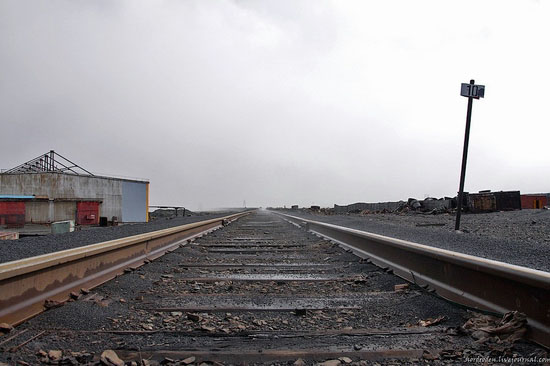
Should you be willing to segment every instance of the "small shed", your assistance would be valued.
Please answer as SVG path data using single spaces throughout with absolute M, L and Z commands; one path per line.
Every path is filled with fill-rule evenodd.
M 502 211 L 521 210 L 521 204 L 520 191 L 501 191 L 497 192 L 485 191 L 481 191 L 478 193 L 470 193 L 468 196 L 468 207 L 470 211 L 476 213 L 485 212 Z
M 546 206 L 550 206 L 550 193 L 536 193 L 534 194 L 525 194 L 521 195 L 521 205 L 522 209 L 541 209 Z

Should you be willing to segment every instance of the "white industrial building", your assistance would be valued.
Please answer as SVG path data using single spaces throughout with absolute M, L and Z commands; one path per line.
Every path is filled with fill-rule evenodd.
M 0 174 L 0 225 L 21 225 L 24 217 L 24 223 L 48 223 L 64 220 L 72 220 L 81 225 L 99 223 L 99 217 L 114 218 L 119 222 L 148 222 L 148 213 L 149 181 L 134 180 L 100 176 L 96 176 L 53 151 L 50 152 Z

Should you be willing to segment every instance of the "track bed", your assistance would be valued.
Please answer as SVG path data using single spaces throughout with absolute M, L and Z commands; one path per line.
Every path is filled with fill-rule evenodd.
M 140 363 L 147 359 L 150 364 L 301 364 L 314 364 L 331 360 L 333 365 L 350 363 L 355 364 L 417 364 L 466 363 L 468 358 L 510 356 L 545 357 L 545 351 L 528 342 L 503 342 L 497 347 L 497 340 L 479 342 L 460 326 L 476 315 L 413 285 L 400 286 L 405 281 L 330 243 L 294 226 L 277 216 L 260 211 L 188 244 L 154 261 L 121 276 L 62 306 L 50 310 L 20 326 L 0 339 L 3 349 L 0 360 L 13 364 L 20 359 L 31 364 L 49 363 L 66 364 L 99 364 L 102 353 L 112 349 L 123 361 Z M 62 350 L 61 362 L 46 354 L 51 350 Z

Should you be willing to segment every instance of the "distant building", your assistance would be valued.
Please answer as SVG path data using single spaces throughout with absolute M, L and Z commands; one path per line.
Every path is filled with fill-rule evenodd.
M 550 193 L 540 193 L 536 194 L 521 194 L 521 205 L 522 209 L 540 209 L 546 206 L 550 206 Z
M 26 223 L 48 223 L 65 220 L 73 220 L 80 225 L 89 225 L 98 224 L 100 215 L 106 217 L 110 220 L 115 216 L 119 222 L 148 222 L 149 182 L 144 180 L 134 180 L 100 176 L 96 176 L 53 151 L 45 154 L 0 174 L 0 225 L 8 225 L 17 226 Z
M 481 191 L 478 193 L 468 193 L 468 207 L 470 211 L 475 213 L 478 212 L 506 211 L 513 210 L 521 210 L 521 204 L 520 191 L 501 191 L 497 192 L 485 191 Z

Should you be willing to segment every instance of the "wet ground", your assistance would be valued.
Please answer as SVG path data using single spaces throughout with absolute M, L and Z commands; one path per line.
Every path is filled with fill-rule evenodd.
M 127 364 L 205 365 L 234 364 L 336 365 L 459 364 L 468 363 L 471 357 L 546 357 L 545 351 L 526 341 L 492 337 L 480 339 L 479 330 L 461 327 L 470 319 L 480 316 L 449 303 L 414 285 L 405 285 L 403 280 L 378 268 L 331 243 L 295 227 L 275 215 L 259 211 L 186 245 L 156 260 L 90 291 L 83 291 L 77 300 L 46 312 L 0 337 L 0 360 L 11 365 L 67 364 L 116 365 L 119 358 Z

